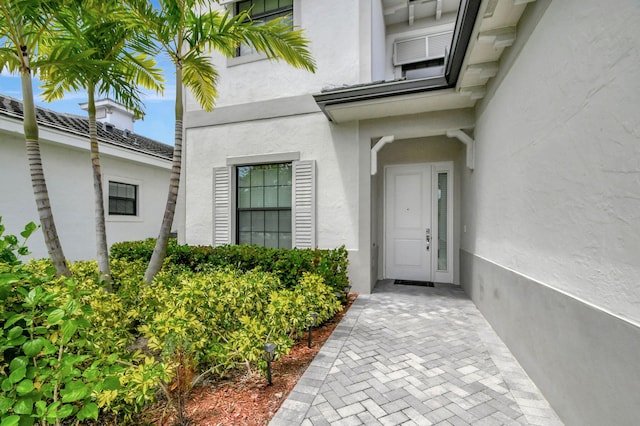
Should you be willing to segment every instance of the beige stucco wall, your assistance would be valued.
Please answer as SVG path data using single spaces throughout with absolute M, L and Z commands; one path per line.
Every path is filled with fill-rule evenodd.
M 96 253 L 94 218 L 94 197 L 91 164 L 87 141 L 79 138 L 67 138 L 60 132 L 41 131 L 41 154 L 54 218 L 64 252 L 69 260 L 95 259 Z M 104 153 L 101 157 L 104 190 L 108 191 L 107 183 L 110 177 L 116 180 L 139 185 L 139 216 L 134 218 L 106 218 L 108 243 L 156 237 L 159 231 L 167 195 L 170 170 L 168 161 L 149 160 L 150 164 L 142 157 L 123 150 L 105 149 L 113 154 L 117 151 L 128 160 Z M 7 233 L 18 234 L 29 221 L 39 222 L 32 190 L 23 138 L 18 134 L 1 132 L 0 137 L 0 214 L 7 229 Z M 48 257 L 42 234 L 39 230 L 27 242 L 34 258 Z M 54 137 L 57 142 L 63 139 L 74 147 L 47 140 L 47 136 Z
M 264 59 L 245 62 L 243 58 L 228 59 L 218 52 L 212 53 L 212 59 L 219 74 L 217 89 L 219 94 L 216 104 L 220 107 L 319 92 L 324 87 L 359 83 L 361 66 L 360 37 L 361 3 L 369 3 L 363 0 L 325 0 L 321 1 L 309 0 L 294 0 L 294 24 L 305 31 L 304 36 L 310 40 L 310 51 L 316 63 L 317 68 L 315 74 L 299 69 L 295 69 L 283 62 L 277 62 Z M 189 94 L 187 100 L 187 110 L 201 109 Z M 370 56 L 364 55 L 363 60 L 367 59 L 362 67 L 370 69 Z M 370 81 L 370 71 L 364 75 L 366 81 Z M 371 45 L 368 39 L 363 41 L 363 46 Z M 370 16 L 364 17 L 370 22 Z
M 507 74 L 499 77 L 500 85 L 478 110 L 475 138 L 477 143 L 476 171 L 465 174 L 463 223 L 467 229 L 462 238 L 462 248 L 627 319 L 640 323 L 640 165 L 640 130 L 638 70 L 640 66 L 640 14 L 637 2 L 630 0 L 617 2 L 614 9 L 607 2 L 575 1 L 552 2 Z
M 351 250 L 358 248 L 357 208 L 358 176 L 357 126 L 353 125 L 334 126 L 320 113 L 304 115 L 189 129 L 187 133 L 188 145 L 186 152 L 187 171 L 186 176 L 186 196 L 187 214 L 186 218 L 187 242 L 191 244 L 211 244 L 213 235 L 212 220 L 213 168 L 225 166 L 227 157 L 269 154 L 283 152 L 300 152 L 300 160 L 315 160 L 317 169 L 316 183 L 317 227 L 316 231 L 318 248 L 332 248 L 344 245 Z

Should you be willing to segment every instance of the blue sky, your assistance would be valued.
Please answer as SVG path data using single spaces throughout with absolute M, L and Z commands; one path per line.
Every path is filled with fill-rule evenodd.
M 158 57 L 159 66 L 165 70 L 165 90 L 163 96 L 152 92 L 145 94 L 144 101 L 146 114 L 143 120 L 136 121 L 134 125 L 134 132 L 166 144 L 173 145 L 174 137 L 174 123 L 175 76 L 172 65 Z M 68 93 L 63 100 L 48 103 L 43 101 L 40 95 L 39 82 L 34 78 L 34 93 L 37 105 L 56 111 L 84 116 L 88 113 L 80 108 L 79 104 L 87 101 L 86 93 Z M 3 71 L 0 75 L 0 93 L 21 100 L 22 96 L 19 76 Z
M 165 71 L 165 89 L 163 94 L 147 93 L 143 100 L 145 104 L 145 118 L 134 123 L 134 132 L 166 144 L 174 145 L 174 138 L 175 114 L 174 110 L 175 94 L 175 74 L 173 65 L 167 57 L 156 57 L 159 67 Z M 87 96 L 83 93 L 68 93 L 63 100 L 47 103 L 42 100 L 39 80 L 34 79 L 34 93 L 36 105 L 56 111 L 86 116 L 86 112 L 79 107 L 80 103 L 87 102 Z M 17 99 L 22 100 L 20 80 L 19 75 L 11 75 L 5 70 L 0 70 L 0 93 Z M 154 7 L 159 8 L 158 0 L 150 0 Z

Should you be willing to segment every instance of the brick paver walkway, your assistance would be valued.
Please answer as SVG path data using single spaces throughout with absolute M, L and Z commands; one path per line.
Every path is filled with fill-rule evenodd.
M 473 304 L 458 286 L 438 285 L 434 288 L 399 285 L 386 281 L 378 284 L 370 297 L 360 295 L 271 421 L 272 426 L 289 425 L 492 425 L 515 424 L 562 425 L 553 410 Z

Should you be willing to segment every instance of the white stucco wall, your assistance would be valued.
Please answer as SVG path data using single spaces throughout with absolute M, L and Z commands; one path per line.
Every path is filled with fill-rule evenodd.
M 318 92 L 325 86 L 336 86 L 359 83 L 360 58 L 359 45 L 359 1 L 329 0 L 318 1 L 312 0 L 294 0 L 295 25 L 305 30 L 305 37 L 311 41 L 310 49 L 317 66 L 316 74 L 300 69 L 296 69 L 283 62 L 270 61 L 265 59 L 231 66 L 235 61 L 215 52 L 211 56 L 219 74 L 217 106 L 225 106 Z M 187 110 L 201 109 L 189 93 L 187 97 Z
M 316 201 L 317 245 L 321 248 L 334 248 L 344 244 L 350 250 L 358 248 L 358 142 L 356 125 L 342 125 L 338 127 L 331 124 L 321 112 L 305 115 L 188 129 L 187 137 L 186 161 L 188 165 L 186 175 L 186 239 L 189 244 L 212 244 L 212 220 L 213 168 L 226 166 L 226 158 L 245 155 L 258 155 L 285 152 L 300 152 L 300 160 L 315 160 L 317 169 L 316 182 Z
M 618 1 L 615 5 L 595 0 L 567 0 L 552 2 L 505 76 L 498 76 L 499 85 L 478 109 L 476 140 L 476 169 L 472 174 L 465 170 L 463 191 L 464 203 L 462 249 L 511 269 L 635 323 L 640 323 L 640 135 L 638 70 L 640 66 L 640 11 L 635 0 Z
M 86 144 L 87 149 L 81 149 L 47 141 L 43 138 L 41 142 L 41 154 L 55 222 L 65 255 L 70 260 L 95 259 L 94 201 L 91 164 L 88 150 L 88 142 L 80 139 L 66 141 L 75 144 Z M 145 164 L 103 153 L 101 157 L 105 194 L 108 190 L 108 179 L 139 185 L 139 215 L 135 218 L 106 218 L 108 244 L 122 241 L 156 237 L 159 231 L 167 196 L 170 170 L 167 160 L 148 160 L 153 164 Z M 39 222 L 30 179 L 23 136 L 0 132 L 0 213 L 8 233 L 17 235 L 29 221 Z M 28 244 L 34 258 L 48 257 L 42 234 L 39 230 L 29 239 Z M 124 157 L 137 158 L 135 154 L 121 150 Z M 41 134 L 50 135 L 55 133 L 40 130 Z M 56 138 L 63 137 L 57 131 Z M 104 149 L 113 153 L 118 150 Z

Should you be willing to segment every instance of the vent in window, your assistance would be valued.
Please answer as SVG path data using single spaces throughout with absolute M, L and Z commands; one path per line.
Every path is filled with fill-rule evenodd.
M 393 61 L 395 66 L 418 62 L 426 61 L 432 59 L 444 57 L 451 44 L 453 34 L 452 30 L 447 32 L 395 41 L 394 46 L 394 52 Z

